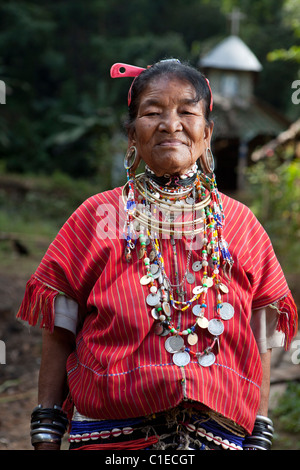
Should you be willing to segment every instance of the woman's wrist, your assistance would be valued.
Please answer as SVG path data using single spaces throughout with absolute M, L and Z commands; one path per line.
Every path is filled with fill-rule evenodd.
M 68 420 L 66 415 L 60 406 L 55 405 L 50 408 L 44 408 L 41 404 L 33 410 L 31 417 L 31 443 L 36 450 L 59 450 L 61 445 L 61 441 L 68 425 Z
M 34 450 L 38 451 L 41 450 L 60 450 L 60 444 L 44 443 L 39 443 L 35 445 L 34 446 Z
M 272 420 L 265 416 L 257 415 L 252 433 L 252 435 L 247 437 L 244 442 L 243 445 L 244 450 L 270 450 L 272 446 L 272 442 L 274 433 L 274 429 Z

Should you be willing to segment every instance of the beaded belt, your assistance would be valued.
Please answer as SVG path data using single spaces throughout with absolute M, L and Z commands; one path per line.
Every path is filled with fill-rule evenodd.
M 119 420 L 92 420 L 83 416 L 76 412 L 71 423 L 71 427 L 69 439 L 70 445 L 70 450 L 105 450 L 148 449 L 161 450 L 165 449 L 190 450 L 243 450 L 243 443 L 244 437 L 237 435 L 225 428 L 205 414 L 196 410 L 187 410 L 180 407 L 148 417 L 144 417 Z

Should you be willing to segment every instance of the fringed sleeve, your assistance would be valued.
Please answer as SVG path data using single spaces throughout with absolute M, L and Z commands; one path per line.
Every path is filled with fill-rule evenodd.
M 23 300 L 16 317 L 29 323 L 29 325 L 35 326 L 39 323 L 41 328 L 45 328 L 51 331 L 54 329 L 54 318 L 55 314 L 54 309 L 54 302 L 56 297 L 60 292 L 48 286 L 39 280 L 34 276 L 32 276 L 27 283 Z
M 291 293 L 290 291 L 286 296 L 282 298 L 279 301 L 269 306 L 276 309 L 279 314 L 277 326 L 277 330 L 284 333 L 285 337 L 285 341 L 284 346 L 286 351 L 289 349 L 291 342 L 297 333 L 298 329 L 298 319 L 297 308 Z
M 240 251 L 238 257 L 239 262 L 247 274 L 252 290 L 252 310 L 263 309 L 261 308 L 272 307 L 278 312 L 277 325 L 277 330 L 285 335 L 284 346 L 286 350 L 289 348 L 292 340 L 297 333 L 298 318 L 297 317 L 297 309 L 282 268 L 276 255 L 270 239 L 267 233 L 253 213 L 242 206 L 242 210 L 244 221 L 242 226 L 244 237 L 237 231 L 234 237 L 239 237 L 241 241 Z
M 55 298 L 60 294 L 74 300 L 80 307 L 82 315 L 86 314 L 87 300 L 105 265 L 109 256 L 109 249 L 104 254 L 105 245 L 97 235 L 97 227 L 98 221 L 97 214 L 98 206 L 105 202 L 100 194 L 92 197 L 87 200 L 70 216 L 48 248 L 38 267 L 26 285 L 25 296 L 16 317 L 26 321 L 31 325 L 35 325 L 39 322 L 41 327 L 46 328 L 53 331 L 55 313 L 54 309 Z

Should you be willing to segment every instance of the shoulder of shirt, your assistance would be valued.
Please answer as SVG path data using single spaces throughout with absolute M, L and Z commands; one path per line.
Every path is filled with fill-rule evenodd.
M 220 195 L 222 202 L 225 214 L 225 216 L 227 211 L 228 213 L 228 210 L 237 209 L 243 213 L 243 216 L 248 215 L 249 217 L 257 220 L 256 216 L 255 215 L 249 207 L 245 204 L 232 197 L 230 197 L 220 192 Z

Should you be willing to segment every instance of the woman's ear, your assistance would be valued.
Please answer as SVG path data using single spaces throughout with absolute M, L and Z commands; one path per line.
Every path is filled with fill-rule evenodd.
M 210 163 L 212 163 L 207 161 L 207 155 L 209 150 L 212 160 L 213 158 L 211 151 L 211 142 L 214 125 L 214 124 L 211 120 L 208 125 L 205 127 L 204 134 L 204 152 L 199 158 L 200 165 L 202 169 L 205 174 L 209 174 L 213 172 L 213 169 L 210 164 Z
M 129 148 L 136 145 L 136 141 L 135 130 L 133 126 L 132 126 L 127 129 L 128 142 L 128 148 Z
M 129 129 L 128 132 L 128 149 L 133 146 L 133 147 L 137 148 L 136 143 L 137 143 L 136 140 L 135 133 L 134 129 Z M 133 165 L 131 169 L 133 171 L 135 171 L 138 167 L 141 161 L 141 157 L 139 154 L 138 150 L 136 150 L 136 157 Z
M 214 122 L 212 121 L 210 121 L 208 125 L 205 128 L 205 133 L 204 138 L 206 146 L 206 148 L 210 148 L 211 146 L 211 142 L 213 131 L 214 126 Z

